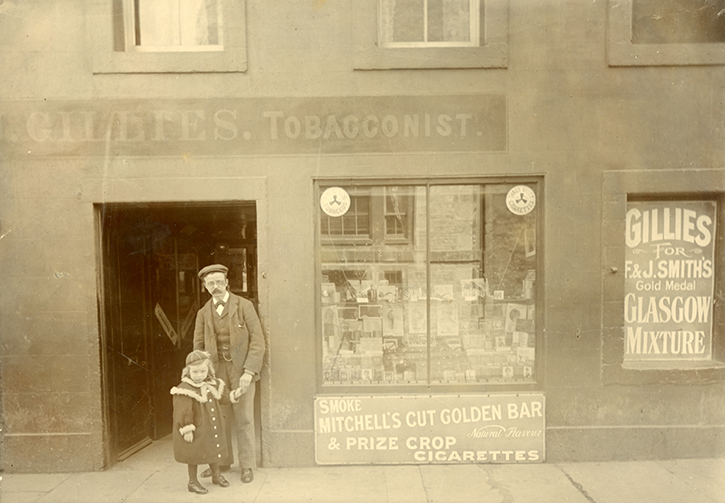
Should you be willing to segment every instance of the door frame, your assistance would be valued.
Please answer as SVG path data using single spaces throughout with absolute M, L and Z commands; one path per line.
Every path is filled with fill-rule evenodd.
M 268 258 L 267 177 L 228 177 L 212 178 L 206 177 L 203 184 L 196 178 L 113 179 L 89 179 L 82 181 L 81 200 L 92 208 L 95 230 L 97 313 L 99 334 L 100 392 L 104 466 L 109 467 L 116 463 L 113 442 L 113 434 L 110 416 L 110 389 L 108 360 L 104 350 L 107 331 L 106 309 L 103 262 L 103 228 L 102 209 L 104 204 L 125 203 L 152 203 L 175 204 L 194 203 L 229 204 L 254 202 L 256 209 L 257 230 L 258 312 L 266 339 L 269 317 L 267 284 L 262 280 L 268 267 Z M 269 403 L 269 383 L 263 371 L 262 380 L 258 385 L 259 405 L 256 416 L 259 420 L 257 446 L 264 446 L 265 419 L 269 416 L 262 408 Z M 269 363 L 269 339 L 264 362 Z M 258 454 L 264 462 L 264 448 Z

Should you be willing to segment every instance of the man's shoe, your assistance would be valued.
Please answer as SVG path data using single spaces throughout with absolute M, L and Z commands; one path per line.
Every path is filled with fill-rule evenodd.
M 192 492 L 198 494 L 207 494 L 208 490 L 201 485 L 198 481 L 199 480 L 195 480 L 193 481 L 189 481 L 188 485 L 187 487 L 189 492 Z
M 251 468 L 245 468 L 241 470 L 241 481 L 244 483 L 249 483 L 253 481 L 253 472 Z
M 200 476 L 203 478 L 207 478 L 212 477 L 212 469 L 208 468 L 201 472 Z M 227 472 L 231 469 L 230 465 L 220 466 L 220 471 L 223 472 Z
M 218 476 L 212 476 L 212 483 L 219 486 L 224 488 L 230 486 L 229 482 L 225 479 L 223 475 L 219 474 Z

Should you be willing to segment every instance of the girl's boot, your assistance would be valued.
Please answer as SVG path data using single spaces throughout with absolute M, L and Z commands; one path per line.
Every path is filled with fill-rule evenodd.
M 188 465 L 189 482 L 187 487 L 189 492 L 200 494 L 205 494 L 209 491 L 202 486 L 199 482 L 197 478 L 197 465 Z
M 212 483 L 221 487 L 228 487 L 229 483 L 224 477 L 221 473 L 220 466 L 217 462 L 209 465 L 212 472 Z

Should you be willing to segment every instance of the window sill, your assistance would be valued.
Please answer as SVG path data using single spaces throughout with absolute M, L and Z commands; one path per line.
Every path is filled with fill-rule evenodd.
M 445 69 L 508 68 L 508 44 L 500 43 L 498 44 L 488 44 L 484 47 L 460 48 L 399 48 L 383 49 L 376 46 L 360 47 L 356 52 L 354 63 L 354 68 L 358 70 L 385 69 Z
M 695 370 L 725 369 L 725 362 L 709 360 L 703 360 L 701 361 L 654 361 L 624 362 L 621 367 L 626 370 L 646 371 L 651 370 L 657 371 L 668 370 L 680 371 Z
M 232 50 L 228 48 L 221 52 L 127 52 L 94 50 L 93 57 L 93 74 L 131 73 L 237 73 L 247 71 L 245 50 Z

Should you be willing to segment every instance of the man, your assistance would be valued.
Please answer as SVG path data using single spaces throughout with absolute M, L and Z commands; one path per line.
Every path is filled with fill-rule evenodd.
M 238 402 L 226 407 L 226 417 L 234 416 L 227 423 L 225 434 L 230 457 L 219 462 L 225 471 L 233 464 L 233 453 L 231 447 L 232 428 L 235 430 L 241 474 L 241 482 L 248 483 L 253 480 L 253 469 L 256 465 L 254 417 L 254 405 L 255 383 L 259 378 L 265 350 L 265 341 L 260 322 L 254 307 L 251 302 L 228 291 L 227 266 L 215 264 L 201 269 L 197 274 L 212 297 L 197 313 L 193 341 L 194 350 L 203 350 L 209 352 L 216 370 L 217 377 L 225 381 L 228 390 L 241 386 L 243 393 Z M 211 476 L 211 470 L 206 470 L 201 474 L 202 478 Z

